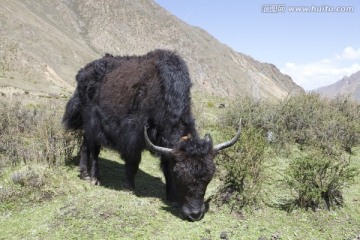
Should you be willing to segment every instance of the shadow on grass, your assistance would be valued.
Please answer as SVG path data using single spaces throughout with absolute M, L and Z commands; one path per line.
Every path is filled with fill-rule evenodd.
M 123 189 L 123 184 L 125 177 L 125 165 L 121 163 L 107 159 L 103 158 L 99 158 L 99 178 L 102 187 L 103 187 L 120 191 L 122 190 L 127 191 Z M 136 175 L 135 180 L 136 187 L 134 192 L 136 196 L 141 197 L 152 197 L 161 199 L 166 204 L 165 195 L 165 185 L 160 178 L 151 175 L 139 169 Z M 79 156 L 77 156 L 67 161 L 67 165 L 74 167 L 77 167 L 79 164 Z
M 290 213 L 295 209 L 296 205 L 294 200 L 286 199 L 281 199 L 280 202 L 277 203 L 265 204 L 269 207 L 280 210 L 284 211 L 288 213 Z
M 139 169 L 136 176 L 135 181 L 136 186 L 134 194 L 139 197 L 148 197 L 161 199 L 161 201 L 167 206 L 161 206 L 161 209 L 167 212 L 178 218 L 183 219 L 180 214 L 180 208 L 179 204 L 173 203 L 166 201 L 165 194 L 165 185 L 159 177 L 155 177 Z M 99 179 L 101 183 L 101 187 L 103 187 L 120 191 L 128 191 L 123 189 L 123 183 L 125 176 L 125 165 L 116 161 L 111 160 L 103 158 L 99 158 Z M 77 156 L 67 161 L 67 165 L 75 168 L 79 165 L 79 161 L 80 157 Z M 206 207 L 205 214 L 209 209 L 209 204 L 211 200 L 211 197 L 204 202 Z
M 165 185 L 159 177 L 155 177 L 139 169 L 136 176 L 135 181 L 136 186 L 134 194 L 139 197 L 149 197 L 161 199 L 166 206 L 162 206 L 161 209 L 168 212 L 176 217 L 180 217 L 179 212 L 179 207 L 172 204 L 166 201 L 165 194 Z M 120 191 L 127 191 L 123 189 L 123 184 L 125 176 L 125 164 L 103 158 L 99 158 L 99 179 L 102 187 L 103 187 Z M 67 161 L 67 165 L 73 167 L 77 168 L 79 164 L 79 156 L 77 156 Z

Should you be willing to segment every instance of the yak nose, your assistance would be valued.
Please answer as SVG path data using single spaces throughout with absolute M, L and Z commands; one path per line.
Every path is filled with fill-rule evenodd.
M 193 221 L 197 221 L 201 219 L 203 214 L 201 210 L 197 210 L 190 212 L 189 216 L 188 214 L 189 219 Z
M 205 211 L 205 204 L 204 204 L 200 207 L 202 208 L 194 208 L 190 209 L 186 207 L 183 208 L 183 214 L 184 214 L 186 219 L 190 221 L 198 221 L 202 219 L 204 215 Z

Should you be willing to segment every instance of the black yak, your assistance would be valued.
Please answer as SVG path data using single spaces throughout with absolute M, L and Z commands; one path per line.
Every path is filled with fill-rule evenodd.
M 80 154 L 80 173 L 82 178 L 90 178 L 94 184 L 98 184 L 98 157 L 101 146 L 109 147 L 118 151 L 125 162 L 125 175 L 124 187 L 130 190 L 135 188 L 134 180 L 141 158 L 142 151 L 147 148 L 160 156 L 162 169 L 165 177 L 167 201 L 181 203 L 181 212 L 183 217 L 191 221 L 201 220 L 205 212 L 204 196 L 207 186 L 212 178 L 215 171 L 214 157 L 218 151 L 234 144 L 240 136 L 240 127 L 236 136 L 230 141 L 214 146 L 209 135 L 205 135 L 203 139 L 198 136 L 191 110 L 191 102 L 190 91 L 191 83 L 187 66 L 183 59 L 173 52 L 164 50 L 155 50 L 143 56 L 114 56 L 107 54 L 103 57 L 88 64 L 76 74 L 77 87 L 72 97 L 68 102 L 63 119 L 63 123 L 66 128 L 72 130 L 82 129 L 83 133 L 83 142 Z M 90 174 L 88 170 L 89 160 L 92 164 Z

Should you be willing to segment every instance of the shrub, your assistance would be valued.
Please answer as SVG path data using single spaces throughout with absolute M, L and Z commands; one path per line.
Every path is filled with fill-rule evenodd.
M 11 178 L 13 182 L 14 183 L 24 187 L 27 186 L 37 188 L 42 186 L 45 184 L 43 175 L 42 177 L 39 172 L 30 167 L 28 167 L 28 168 L 16 171 L 12 173 Z M 40 172 L 43 173 L 44 171 Z
M 19 102 L 15 101 L 13 102 L 0 102 L 0 179 L 1 183 L 0 196 L 0 202 L 13 204 L 19 201 L 42 201 L 67 192 L 66 188 L 59 187 L 60 182 L 64 182 L 64 166 L 66 161 L 72 157 L 79 145 L 80 133 L 72 133 L 64 131 L 61 125 L 62 111 L 64 107 L 64 103 L 60 103 L 62 108 L 59 108 L 56 102 L 50 102 L 45 106 L 37 106 L 29 105 L 25 106 Z
M 0 102 L 0 154 L 1 160 L 0 165 L 5 166 L 14 166 L 20 163 L 37 162 L 41 162 L 53 165 L 60 165 L 64 163 L 66 159 L 70 158 L 75 150 L 79 145 L 80 137 L 78 133 L 65 132 L 61 125 L 61 112 L 57 111 L 58 107 L 53 103 L 46 107 L 48 108 L 30 106 L 26 107 L 18 102 Z
M 359 173 L 349 166 L 349 160 L 344 152 L 351 153 L 351 149 L 360 144 L 360 105 L 347 98 L 341 97 L 330 100 L 323 98 L 318 93 L 308 93 L 289 97 L 277 102 L 256 101 L 250 98 L 245 98 L 232 103 L 227 114 L 223 115 L 221 121 L 223 126 L 230 126 L 241 117 L 248 130 L 243 131 L 240 143 L 222 153 L 219 163 L 227 175 L 223 177 L 223 182 L 218 195 L 220 204 L 228 202 L 239 207 L 258 202 L 261 189 L 262 181 L 265 177 L 262 170 L 264 158 L 264 144 L 266 136 L 271 135 L 271 148 L 277 150 L 275 153 L 293 157 L 294 146 L 298 147 L 302 156 L 297 156 L 288 169 L 286 182 L 296 194 L 295 204 L 301 207 L 310 208 L 341 206 L 343 202 L 342 197 L 342 188 Z M 249 143 L 249 147 L 244 143 Z
M 325 206 L 329 209 L 335 206 L 342 206 L 343 202 L 342 190 L 345 185 L 353 180 L 357 173 L 356 169 L 350 166 L 350 158 L 347 158 L 343 155 L 327 155 L 320 151 L 312 150 L 311 152 L 302 156 L 296 158 L 289 166 L 287 170 L 287 183 L 295 194 L 294 205 L 307 209 L 310 208 L 314 210 Z
M 258 204 L 261 198 L 262 185 L 264 181 L 264 167 L 265 159 L 264 154 L 266 142 L 262 132 L 250 126 L 243 130 L 241 137 L 238 143 L 228 150 L 221 153 L 221 159 L 219 163 L 225 170 L 224 176 L 222 176 L 223 184 L 219 189 L 217 196 L 217 200 L 220 205 L 227 203 L 232 205 L 232 209 L 240 210 L 244 207 Z
M 227 113 L 227 114 L 222 117 L 221 121 L 227 124 L 232 122 L 237 123 L 240 117 L 243 119 L 244 124 L 253 126 L 255 128 L 263 131 L 264 132 L 270 131 L 273 127 L 274 117 L 276 113 L 275 108 L 276 104 L 274 103 L 262 101 L 257 101 L 251 98 L 248 97 L 237 100 L 231 104 Z
M 76 193 L 78 184 L 75 182 L 70 181 L 69 177 L 66 173 L 67 169 L 64 167 L 50 167 L 42 162 L 40 163 L 29 162 L 25 165 L 17 166 L 13 168 L 9 168 L 5 169 L 5 174 L 0 179 L 1 184 L 0 189 L 0 202 L 6 205 L 19 206 L 18 203 L 22 203 L 37 202 L 51 199 L 56 196 L 67 194 L 73 191 Z
M 263 101 L 256 101 L 250 98 L 241 99 L 235 102 L 225 118 L 230 118 L 234 121 L 240 117 L 243 118 L 245 123 L 248 123 L 265 133 L 272 133 L 275 148 L 289 154 L 291 147 L 295 144 L 301 149 L 311 148 L 314 146 L 328 152 L 341 150 L 345 150 L 350 154 L 352 148 L 360 143 L 360 123 L 359 119 L 360 113 L 360 105 L 346 97 L 339 97 L 332 100 L 328 100 L 315 93 L 309 93 L 291 96 L 277 102 Z
M 319 94 L 313 93 L 309 93 L 290 97 L 280 102 L 274 115 L 274 122 L 269 130 L 274 131 L 278 141 L 282 146 L 295 143 L 299 146 L 300 149 L 317 147 L 325 152 L 335 153 L 340 150 L 345 150 L 351 154 L 351 148 L 359 144 L 360 130 L 360 122 L 358 118 L 360 114 L 360 105 L 347 98 L 339 97 L 332 100 L 323 99 Z
M 343 97 L 339 96 L 336 98 L 331 100 L 330 105 L 331 109 L 337 112 L 336 120 L 337 124 L 335 133 L 337 133 L 336 137 L 340 143 L 342 148 L 347 152 L 351 154 L 352 152 L 352 148 L 360 144 L 360 122 L 359 118 L 360 114 L 360 104 L 353 101 L 348 97 Z

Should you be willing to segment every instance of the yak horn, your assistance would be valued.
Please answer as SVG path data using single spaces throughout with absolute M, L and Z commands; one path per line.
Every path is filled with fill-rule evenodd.
M 241 132 L 241 120 L 240 118 L 238 130 L 234 138 L 233 138 L 229 141 L 216 145 L 214 148 L 215 151 L 219 151 L 221 150 L 229 147 L 236 143 L 236 141 L 240 138 Z
M 153 152 L 163 154 L 168 154 L 172 152 L 172 149 L 164 147 L 157 146 L 152 143 L 149 138 L 147 132 L 147 128 L 145 125 L 144 130 L 144 132 L 145 142 L 148 149 Z

